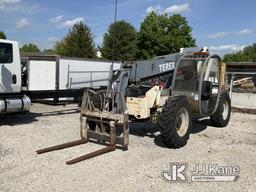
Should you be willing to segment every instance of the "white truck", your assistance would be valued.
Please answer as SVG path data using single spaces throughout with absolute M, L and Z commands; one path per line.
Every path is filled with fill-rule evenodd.
M 31 101 L 29 97 L 21 92 L 21 64 L 19 51 L 19 47 L 17 42 L 6 40 L 0 39 L 0 75 L 1 73 L 0 80 L 0 113 L 7 113 L 23 111 L 29 111 L 31 105 Z
M 45 99 L 54 98 L 55 100 L 61 98 L 78 98 L 82 96 L 84 89 L 88 87 L 98 89 L 107 85 L 109 76 L 109 72 L 113 62 L 108 61 L 108 62 L 96 60 L 89 60 L 70 58 L 63 58 L 56 56 L 50 57 L 52 58 L 34 56 L 32 57 L 26 57 L 26 63 L 25 63 L 27 70 L 26 72 L 27 78 L 26 82 L 27 86 L 24 90 L 24 84 L 22 87 L 22 66 L 20 53 L 18 43 L 14 41 L 0 39 L 0 69 L 1 73 L 0 84 L 0 114 L 27 111 L 31 108 L 31 100 Z M 113 68 L 120 68 L 120 63 L 114 63 Z

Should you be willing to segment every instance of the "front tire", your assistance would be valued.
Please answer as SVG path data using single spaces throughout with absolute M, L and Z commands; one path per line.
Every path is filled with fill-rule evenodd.
M 192 116 L 191 107 L 186 98 L 184 97 L 174 97 L 176 98 L 171 98 L 167 100 L 160 115 L 159 124 L 159 129 L 161 133 L 163 140 L 163 141 L 166 145 L 167 146 L 173 148 L 179 148 L 184 146 L 187 142 L 188 141 L 192 126 Z
M 213 126 L 218 127 L 226 127 L 228 124 L 230 119 L 231 107 L 231 103 L 229 95 L 227 92 L 222 92 L 224 93 L 221 93 L 217 110 L 216 111 L 213 115 L 210 116 L 210 119 Z

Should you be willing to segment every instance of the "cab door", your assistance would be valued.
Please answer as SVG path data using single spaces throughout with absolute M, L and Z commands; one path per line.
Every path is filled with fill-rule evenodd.
M 0 44 L 0 93 L 9 93 L 20 92 L 21 88 L 21 76 L 20 59 L 18 45 L 16 42 L 1 41 Z
M 218 56 L 214 55 L 209 58 L 205 64 L 202 75 L 202 83 L 200 83 L 201 87 L 200 94 L 201 92 L 201 101 L 200 99 L 201 112 L 202 114 L 209 115 L 213 113 L 217 106 L 219 97 L 220 89 L 221 75 L 220 77 L 221 71 L 221 64 L 220 59 Z

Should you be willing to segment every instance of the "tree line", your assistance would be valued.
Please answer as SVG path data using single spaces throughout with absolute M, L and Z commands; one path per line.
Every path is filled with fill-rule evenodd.
M 58 42 L 56 44 L 54 48 L 55 53 L 64 56 L 74 57 L 97 58 L 97 51 L 100 51 L 102 59 L 114 60 L 129 61 L 139 59 L 147 59 L 155 56 L 173 53 L 178 51 L 182 47 L 191 47 L 195 46 L 195 40 L 192 36 L 192 29 L 185 18 L 178 14 L 170 16 L 166 14 L 158 14 L 152 11 L 144 20 L 141 24 L 139 31 L 137 31 L 133 25 L 126 21 L 122 20 L 111 24 L 108 29 L 103 38 L 103 42 L 101 46 L 96 47 L 91 29 L 83 22 L 76 24 L 70 29 L 68 34 L 65 38 Z
M 58 41 L 52 49 L 42 51 L 44 52 L 49 52 L 63 56 L 89 58 L 97 58 L 97 52 L 101 52 L 101 59 L 128 61 L 139 59 L 146 59 L 161 55 L 177 52 L 182 47 L 191 47 L 195 46 L 195 40 L 192 36 L 192 28 L 190 27 L 186 18 L 178 14 L 170 16 L 166 14 L 159 14 L 152 12 L 146 16 L 138 31 L 136 29 L 133 25 L 128 22 L 123 20 L 110 24 L 107 31 L 104 35 L 102 45 L 96 47 L 93 34 L 90 28 L 85 23 L 81 22 L 76 24 L 71 28 L 69 30 L 68 34 L 62 40 Z M 40 52 L 40 49 L 32 43 L 23 45 L 19 50 L 23 52 Z
M 108 31 L 104 34 L 103 41 L 101 46 L 96 46 L 94 39 L 93 33 L 89 27 L 85 23 L 81 22 L 76 24 L 71 28 L 69 30 L 68 34 L 62 40 L 58 41 L 52 49 L 44 49 L 42 52 L 57 54 L 61 56 L 91 58 L 97 58 L 100 51 L 102 59 L 112 60 L 129 61 L 140 59 L 148 59 L 157 56 L 178 52 L 181 47 L 192 47 L 196 46 L 196 41 L 192 35 L 192 28 L 190 27 L 186 18 L 178 14 L 170 16 L 166 14 L 159 14 L 152 12 L 147 15 L 143 22 L 142 22 L 138 31 L 136 29 L 133 25 L 128 22 L 123 20 L 110 24 Z M 245 50 L 234 53 L 224 55 L 224 61 L 228 62 L 231 61 L 252 61 L 256 62 L 256 44 L 243 48 Z M 41 51 L 35 44 L 24 44 L 19 50 L 23 52 L 41 52 Z M 6 35 L 0 31 L 0 39 L 6 39 Z
M 256 62 L 256 44 L 254 44 L 252 45 L 247 46 L 241 51 L 239 51 L 235 53 L 227 54 L 224 56 L 224 61 L 227 62 Z

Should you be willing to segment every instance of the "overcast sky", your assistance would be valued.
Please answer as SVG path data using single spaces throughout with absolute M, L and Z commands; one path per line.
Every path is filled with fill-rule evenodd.
M 197 40 L 197 46 L 208 46 L 212 51 L 223 54 L 229 52 L 237 51 L 241 49 L 245 46 L 256 42 L 256 0 L 118 0 L 118 20 L 124 19 L 132 24 L 138 29 L 141 23 L 150 11 L 154 11 L 171 15 L 175 13 L 179 13 L 187 18 L 191 27 L 193 28 L 193 35 Z M 40 0 L 0 0 L 0 30 L 3 30 L 11 40 L 16 40 L 21 44 L 32 42 L 36 44 L 42 49 L 52 47 L 57 40 L 61 39 L 68 33 L 68 29 L 76 22 L 83 21 L 91 28 L 97 45 L 102 43 L 103 34 L 106 32 L 109 25 L 114 19 L 114 0 Z

